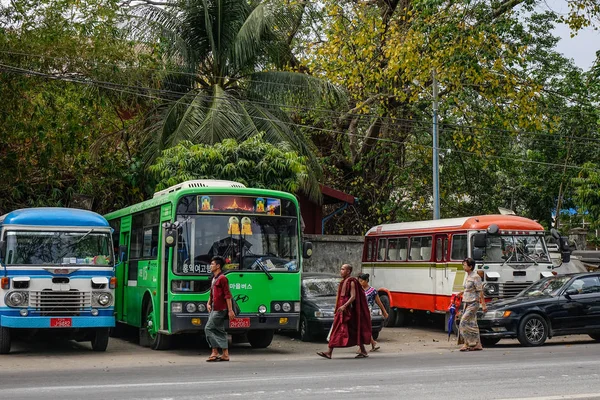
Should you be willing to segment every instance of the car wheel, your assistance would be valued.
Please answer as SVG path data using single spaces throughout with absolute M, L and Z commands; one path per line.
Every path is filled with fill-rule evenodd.
M 308 342 L 312 340 L 313 336 L 309 329 L 308 321 L 304 315 L 301 316 L 300 325 L 300 339 L 304 342 Z
M 525 346 L 539 346 L 545 343 L 548 336 L 548 325 L 543 317 L 537 314 L 529 314 L 522 319 L 519 325 L 518 335 L 517 337 L 520 343 Z
M 380 296 L 380 299 L 382 303 L 388 314 L 388 318 L 384 321 L 384 326 L 387 327 L 394 327 L 397 319 L 396 311 L 391 308 L 390 306 L 390 302 L 388 296 L 384 294 Z
M 596 341 L 600 342 L 600 333 L 597 333 L 593 334 L 589 334 L 590 337 Z
M 501 339 L 495 338 L 489 338 L 481 337 L 480 340 L 482 345 L 485 346 L 493 346 L 497 344 L 500 340 Z

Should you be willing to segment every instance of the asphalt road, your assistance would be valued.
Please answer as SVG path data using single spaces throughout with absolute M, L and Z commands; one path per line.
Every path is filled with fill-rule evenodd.
M 167 352 L 154 352 L 121 340 L 110 343 L 113 350 L 103 354 L 93 353 L 84 345 L 73 344 L 35 353 L 24 351 L 0 359 L 0 399 L 86 399 L 221 399 L 225 398 L 262 399 L 356 399 L 369 397 L 415 399 L 600 399 L 600 344 L 585 339 L 560 341 L 537 348 L 523 348 L 512 342 L 479 352 L 462 353 L 441 341 L 423 351 L 394 352 L 392 332 L 398 337 L 400 327 L 388 331 L 389 340 L 382 336 L 382 352 L 374 353 L 367 359 L 354 359 L 354 349 L 338 349 L 331 360 L 320 358 L 314 353 L 314 349 L 324 349 L 325 343 L 299 344 L 286 337 L 279 337 L 272 348 L 259 351 L 242 346 L 233 347 L 231 362 L 205 363 L 206 350 L 195 346 L 187 346 Z M 283 343 L 283 350 L 277 345 Z

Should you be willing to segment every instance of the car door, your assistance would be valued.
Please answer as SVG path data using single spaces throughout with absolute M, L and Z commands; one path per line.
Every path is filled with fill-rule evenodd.
M 565 328 L 572 331 L 586 331 L 590 329 L 596 329 L 600 327 L 600 278 L 596 275 L 578 277 L 573 280 L 563 294 L 564 299 L 561 303 L 565 314 Z

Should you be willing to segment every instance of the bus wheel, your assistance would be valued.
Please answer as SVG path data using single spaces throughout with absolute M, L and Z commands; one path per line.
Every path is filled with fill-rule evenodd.
M 247 332 L 248 341 L 253 348 L 267 348 L 271 343 L 273 339 L 274 335 L 274 330 L 252 330 Z
M 170 336 L 157 332 L 158 328 L 158 325 L 154 319 L 155 315 L 153 311 L 153 305 L 151 300 L 148 300 L 146 304 L 142 318 L 142 325 L 139 330 L 139 344 L 144 347 L 149 347 L 155 350 L 167 350 L 170 346 Z
M 109 328 L 99 328 L 101 329 L 96 329 L 91 343 L 93 351 L 102 352 L 106 351 L 108 345 L 109 339 Z
M 387 327 L 394 327 L 396 322 L 397 316 L 396 311 L 390 307 L 390 302 L 388 296 L 385 294 L 379 296 L 382 303 L 388 314 L 388 318 L 384 321 L 384 326 Z
M 10 332 L 9 328 L 4 327 L 0 327 L 0 354 L 8 354 L 10 351 L 11 345 L 11 341 Z
M 406 310 L 402 309 L 396 309 L 395 314 L 396 312 L 396 318 L 394 324 L 394 326 L 399 327 L 405 326 L 407 323 L 407 317 Z

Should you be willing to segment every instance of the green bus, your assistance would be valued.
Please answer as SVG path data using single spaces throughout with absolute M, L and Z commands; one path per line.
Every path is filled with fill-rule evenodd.
M 229 322 L 229 332 L 235 341 L 247 341 L 255 348 L 269 347 L 276 329 L 297 330 L 300 316 L 300 278 L 303 258 L 312 255 L 311 242 L 302 243 L 300 213 L 297 199 L 289 193 L 247 187 L 237 182 L 213 180 L 196 180 L 184 182 L 155 193 L 152 199 L 128 207 L 105 216 L 114 231 L 113 240 L 121 261 L 116 270 L 119 285 L 116 290 L 115 314 L 118 322 L 139 328 L 140 345 L 159 350 L 168 348 L 174 335 L 182 333 L 202 333 L 208 318 L 207 302 L 211 285 L 210 261 L 215 255 L 225 258 L 224 271 L 229 281 L 231 291 L 241 310 L 241 314 Z

